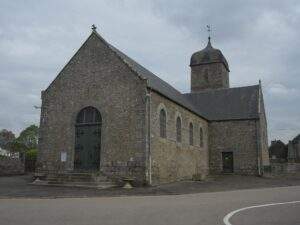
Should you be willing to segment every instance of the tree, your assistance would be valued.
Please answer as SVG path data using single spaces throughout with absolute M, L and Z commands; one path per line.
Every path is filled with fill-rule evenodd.
M 24 152 L 28 150 L 28 148 L 22 143 L 18 142 L 18 140 L 16 139 L 6 144 L 5 148 L 11 152 Z
M 11 131 L 5 130 L 7 129 L 2 129 L 0 132 L 0 147 L 2 148 L 6 148 L 7 144 L 15 140 L 15 134 Z
M 1 130 L 0 133 L 0 147 L 8 150 L 12 152 L 25 152 L 31 149 L 37 149 L 38 139 L 38 130 L 39 128 L 35 125 L 30 125 L 30 126 L 24 129 L 20 134 L 18 138 L 15 138 L 15 136 L 12 132 L 5 129 Z
M 31 149 L 35 149 L 37 148 L 38 140 L 38 130 L 39 128 L 35 125 L 31 125 L 22 131 L 17 139 L 17 142 L 20 143 L 26 147 L 26 150 Z

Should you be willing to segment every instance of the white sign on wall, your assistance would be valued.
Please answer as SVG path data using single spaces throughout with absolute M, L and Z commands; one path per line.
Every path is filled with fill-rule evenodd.
M 66 162 L 67 160 L 67 152 L 63 151 L 62 153 L 61 151 L 61 162 Z

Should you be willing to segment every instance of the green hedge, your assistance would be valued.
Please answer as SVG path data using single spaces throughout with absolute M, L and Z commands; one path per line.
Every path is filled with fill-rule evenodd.
M 29 172 L 33 172 L 35 171 L 37 156 L 37 149 L 31 149 L 27 151 L 26 150 L 25 157 L 25 171 Z
M 25 156 L 27 160 L 36 160 L 37 158 L 37 149 L 32 149 L 27 151 L 26 150 Z
M 5 159 L 10 157 L 4 155 L 0 155 L 0 159 Z

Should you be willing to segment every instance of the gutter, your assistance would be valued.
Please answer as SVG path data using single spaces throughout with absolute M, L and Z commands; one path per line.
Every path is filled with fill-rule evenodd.
M 182 107 L 188 111 L 201 118 L 206 121 L 210 121 L 207 118 L 201 115 L 194 110 L 191 109 L 186 106 L 185 106 L 177 101 L 174 100 L 164 94 L 163 94 L 159 91 L 155 89 L 153 89 L 149 84 L 148 88 L 152 91 L 156 93 L 161 96 L 162 96 L 167 99 L 176 104 Z M 194 103 L 190 102 L 188 103 L 192 104 Z M 179 93 L 182 95 L 185 95 L 181 93 Z
M 262 175 L 261 168 L 260 150 L 260 142 L 259 138 L 260 140 L 259 133 L 259 121 L 258 119 L 255 123 L 256 135 L 256 141 L 257 147 L 256 145 L 257 157 L 257 163 L 258 175 L 260 176 Z
M 259 116 L 257 117 L 250 118 L 252 117 L 246 118 L 239 118 L 227 119 L 213 120 L 206 120 L 209 122 L 221 122 L 236 121 L 244 121 L 255 120 L 259 120 Z

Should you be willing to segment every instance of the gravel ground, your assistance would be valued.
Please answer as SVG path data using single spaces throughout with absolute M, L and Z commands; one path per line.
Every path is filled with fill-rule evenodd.
M 120 188 L 112 188 L 101 190 L 90 188 L 75 188 L 65 187 L 39 186 L 31 185 L 32 179 L 32 175 L 14 176 L 0 177 L 0 198 L 57 198 L 80 197 L 90 197 L 113 196 L 147 195 L 171 195 L 195 193 L 229 191 L 243 189 L 250 189 L 274 187 L 295 186 L 300 185 L 300 173 L 298 174 L 294 174 L 282 176 L 272 177 L 241 176 L 235 175 L 227 175 L 211 177 L 204 181 L 183 181 L 149 187 L 141 187 L 130 189 L 131 190 Z

